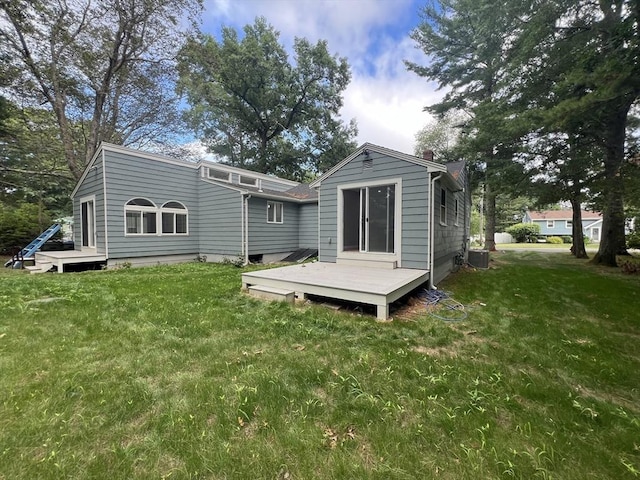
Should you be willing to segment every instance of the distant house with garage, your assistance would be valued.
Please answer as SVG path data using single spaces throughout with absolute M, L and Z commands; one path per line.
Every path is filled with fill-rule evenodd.
M 526 211 L 523 217 L 523 223 L 533 223 L 540 226 L 540 235 L 545 237 L 554 236 L 571 236 L 572 232 L 573 214 L 571 209 L 563 209 L 561 210 Z M 584 235 L 589 238 L 592 242 L 600 242 L 602 227 L 602 215 L 598 212 L 582 210 L 581 214 L 582 218 L 582 224 Z

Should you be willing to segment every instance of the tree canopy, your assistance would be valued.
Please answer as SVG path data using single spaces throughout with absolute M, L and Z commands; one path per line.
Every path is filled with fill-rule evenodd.
M 210 151 L 224 157 L 230 164 L 299 180 L 310 172 L 316 173 L 329 167 L 349 153 L 355 146 L 353 139 L 357 133 L 355 121 L 343 125 L 338 115 L 343 104 L 342 94 L 351 79 L 347 60 L 330 54 L 325 40 L 312 44 L 304 38 L 296 38 L 293 47 L 293 60 L 289 59 L 285 46 L 279 43 L 279 33 L 262 18 L 257 18 L 254 24 L 245 26 L 242 38 L 233 28 L 223 28 L 220 41 L 208 34 L 192 38 L 181 51 L 179 67 L 180 71 L 180 87 L 186 94 L 191 107 L 187 115 L 190 125 L 199 132 Z
M 554 183 L 565 200 L 571 200 L 576 211 L 587 188 L 603 209 L 603 236 L 595 261 L 611 265 L 616 265 L 616 254 L 625 253 L 623 183 L 624 166 L 631 157 L 626 150 L 628 114 L 640 94 L 639 47 L 640 11 L 634 2 L 627 0 L 563 0 L 556 2 L 520 0 L 499 3 L 486 0 L 443 0 L 426 5 L 423 11 L 423 21 L 413 35 L 418 44 L 434 61 L 426 66 L 409 64 L 410 69 L 451 89 L 442 102 L 432 108 L 442 111 L 458 108 L 469 108 L 473 111 L 468 145 L 487 160 L 487 181 L 490 188 L 507 188 L 510 182 L 496 182 L 496 173 L 501 177 L 505 168 L 517 165 L 530 175 L 543 172 L 545 181 Z M 524 151 L 539 164 L 532 169 L 521 161 Z M 542 144 L 546 144 L 546 156 L 538 151 L 531 155 Z M 495 164 L 496 157 L 501 157 L 503 163 Z
M 39 108 L 45 104 L 53 114 L 58 132 L 50 141 L 60 143 L 68 169 L 76 180 L 101 141 L 141 146 L 147 141 L 170 138 L 179 124 L 178 99 L 174 92 L 175 56 L 184 39 L 184 35 L 201 9 L 201 0 L 102 0 L 95 2 L 88 0 L 0 0 L 0 56 L 3 60 L 2 72 L 3 84 L 0 93 L 29 108 Z

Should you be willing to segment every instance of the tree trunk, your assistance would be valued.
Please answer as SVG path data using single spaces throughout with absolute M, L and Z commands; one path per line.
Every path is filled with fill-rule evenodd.
M 496 214 L 496 195 L 492 190 L 488 182 L 485 186 L 486 210 L 485 242 L 484 249 L 491 251 L 496 251 L 495 236 Z
M 581 213 L 581 205 L 579 196 L 575 196 L 570 199 L 572 207 L 572 242 L 571 253 L 577 258 L 588 258 L 585 247 Z
M 604 181 L 603 191 L 604 195 L 604 205 L 602 232 L 599 250 L 591 262 L 611 266 L 617 266 L 616 255 L 628 255 L 626 248 L 624 227 L 625 221 L 623 200 L 624 188 L 621 173 L 621 168 L 624 162 L 624 149 L 627 114 L 629 109 L 626 105 L 619 109 L 617 113 L 607 124 L 607 129 L 605 136 Z

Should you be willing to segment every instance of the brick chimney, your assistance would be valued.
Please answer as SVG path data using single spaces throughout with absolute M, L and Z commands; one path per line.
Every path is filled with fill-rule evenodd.
M 423 151 L 423 159 L 427 160 L 428 161 L 433 161 L 434 159 L 434 153 L 432 150 L 428 150 L 428 149 Z

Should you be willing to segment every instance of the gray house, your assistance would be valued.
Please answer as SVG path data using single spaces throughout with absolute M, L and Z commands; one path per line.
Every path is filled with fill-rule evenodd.
M 379 319 L 388 317 L 389 304 L 426 281 L 433 287 L 451 271 L 455 263 L 466 255 L 470 217 L 470 196 L 463 162 L 443 164 L 366 143 L 311 184 L 319 193 L 318 232 L 319 263 L 311 265 L 287 267 L 243 274 L 243 287 L 251 289 L 265 289 L 265 294 L 286 296 L 292 294 L 300 299 L 310 294 L 376 305 Z
M 306 185 L 275 177 L 211 162 L 188 162 L 114 145 L 103 143 L 88 165 L 73 192 L 75 252 L 42 252 L 37 254 L 36 263 L 42 271 L 56 266 L 61 273 L 66 265 L 99 262 L 111 267 L 121 264 L 148 265 L 189 261 L 198 257 L 213 261 L 240 258 L 266 261 L 283 258 L 299 248 L 317 248 L 317 194 Z
M 380 318 L 388 315 L 388 304 L 417 286 L 427 282 L 433 287 L 451 271 L 455 263 L 465 256 L 469 233 L 470 199 L 463 162 L 442 164 L 367 143 L 309 185 L 211 162 L 188 162 L 110 144 L 102 144 L 87 167 L 73 192 L 75 252 L 41 252 L 36 255 L 36 265 L 45 272 L 55 265 L 60 273 L 67 265 L 93 262 L 114 266 L 123 264 L 144 265 L 190 261 L 197 257 L 212 261 L 241 258 L 245 261 L 278 261 L 298 249 L 315 249 L 319 250 L 319 263 L 301 266 L 297 271 L 313 277 L 301 283 L 293 283 L 294 271 L 274 268 L 268 271 L 284 275 L 289 283 L 257 278 L 265 272 L 243 273 L 245 287 L 292 288 L 298 297 L 313 294 L 377 304 Z M 325 287 L 318 287 L 321 278 L 325 278 Z
M 526 211 L 523 217 L 523 223 L 534 223 L 540 225 L 540 235 L 547 236 L 572 236 L 572 225 L 573 217 L 572 210 L 562 209 L 564 210 Z M 595 212 L 582 210 L 581 215 L 584 235 L 594 242 L 600 242 L 603 218 L 599 212 Z

